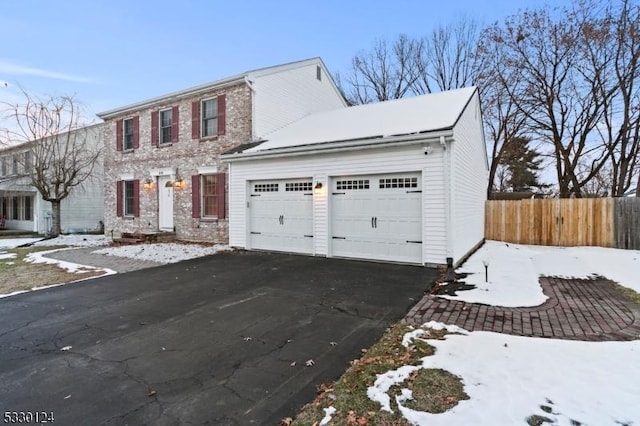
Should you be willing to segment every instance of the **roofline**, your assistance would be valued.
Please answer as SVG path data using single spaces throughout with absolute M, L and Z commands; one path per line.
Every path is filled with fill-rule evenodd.
M 246 74 L 241 74 L 196 86 L 146 100 L 135 103 L 122 107 L 102 112 L 95 114 L 101 119 L 106 120 L 117 116 L 122 115 L 165 101 L 182 98 L 194 95 L 214 89 L 224 88 L 240 84 L 245 82 Z
M 278 69 L 308 63 L 320 62 L 329 76 L 336 91 L 339 92 L 336 85 L 320 57 L 311 58 L 278 65 L 260 68 L 248 71 L 228 77 L 212 81 L 185 89 L 173 92 L 117 108 L 98 113 L 97 116 L 104 120 L 129 113 L 142 108 L 162 102 L 191 96 L 214 89 L 218 89 L 228 87 L 239 84 L 246 83 L 246 78 L 252 75 L 262 75 L 278 71 Z
M 74 133 L 83 130 L 89 130 L 95 128 L 101 127 L 105 122 L 99 122 L 97 123 L 93 123 L 85 126 L 79 127 L 69 130 L 62 131 L 54 135 L 50 135 L 43 138 L 25 140 L 12 145 L 6 145 L 0 144 L 0 153 L 5 153 L 13 151 L 19 151 L 23 148 L 27 148 L 31 145 L 38 141 L 55 136 L 61 135 L 69 133 Z
M 378 148 L 385 147 L 389 145 L 397 146 L 401 146 L 425 143 L 440 143 L 440 138 L 444 136 L 448 142 L 453 141 L 453 133 L 452 129 L 443 129 L 436 131 L 432 131 L 425 133 L 396 136 L 371 138 L 303 145 L 254 152 L 222 154 L 221 158 L 223 162 L 228 162 L 258 160 L 266 158 L 275 158 L 288 157 L 300 155 L 313 155 L 317 154 L 358 150 L 364 148 Z

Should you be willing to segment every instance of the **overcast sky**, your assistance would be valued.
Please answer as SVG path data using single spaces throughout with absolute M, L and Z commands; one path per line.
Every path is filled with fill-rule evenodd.
M 546 3 L 540 0 L 456 0 L 452 1 L 406 0 L 382 1 L 374 0 L 272 1 L 207 1 L 61 0 L 57 1 L 9 0 L 2 3 L 0 11 L 0 101 L 14 101 L 19 84 L 28 91 L 42 94 L 73 95 L 85 104 L 88 115 L 257 68 L 320 56 L 332 72 L 346 72 L 354 54 L 370 47 L 376 38 L 392 39 L 402 32 L 416 37 L 426 35 L 435 25 L 452 22 L 461 15 L 471 16 L 483 23 L 492 23 L 527 7 L 543 7 Z M 554 4 L 567 4 L 568 0 L 555 0 Z

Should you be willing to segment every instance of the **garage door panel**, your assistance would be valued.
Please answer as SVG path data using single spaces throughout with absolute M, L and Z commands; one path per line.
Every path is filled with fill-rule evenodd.
M 331 216 L 332 234 L 332 251 L 332 255 L 336 256 L 417 263 L 421 263 L 422 255 L 422 198 L 419 173 L 397 175 L 379 175 L 356 177 L 334 178 L 332 182 Z
M 257 249 L 303 253 L 309 254 L 313 252 L 313 217 L 311 183 L 310 179 L 296 180 L 261 181 L 251 182 L 250 213 L 250 248 Z

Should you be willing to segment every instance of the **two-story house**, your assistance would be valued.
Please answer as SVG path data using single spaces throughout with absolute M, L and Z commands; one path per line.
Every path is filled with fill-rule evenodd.
M 0 150 L 0 217 L 4 218 L 4 227 L 9 229 L 48 234 L 53 224 L 53 211 L 51 203 L 44 200 L 35 187 L 31 185 L 31 175 L 37 171 L 37 166 L 33 163 L 38 163 L 34 151 L 36 140 L 5 147 Z M 97 231 L 102 229 L 104 203 L 103 198 L 103 165 L 100 157 L 91 170 L 91 178 L 86 180 L 79 186 L 72 188 L 71 192 L 60 204 L 61 232 L 66 233 Z M 78 142 L 91 147 L 91 149 L 99 150 L 102 143 L 102 123 L 73 130 L 68 139 L 78 138 Z M 67 138 L 60 138 L 60 144 L 66 143 Z
M 227 166 L 219 160 L 222 154 L 242 145 L 261 140 L 272 132 L 313 113 L 346 107 L 346 102 L 319 57 L 297 62 L 250 71 L 233 76 L 98 114 L 105 121 L 105 233 L 116 236 L 133 232 L 145 233 L 174 232 L 178 239 L 227 243 L 228 239 Z

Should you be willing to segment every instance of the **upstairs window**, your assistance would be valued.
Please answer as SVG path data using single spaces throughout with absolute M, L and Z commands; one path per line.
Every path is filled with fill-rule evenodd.
M 160 111 L 159 117 L 160 121 L 159 125 L 160 129 L 160 144 L 169 143 L 173 141 L 172 135 L 173 121 L 172 109 Z
M 135 116 L 130 118 L 116 121 L 116 147 L 117 151 L 126 151 L 136 149 L 139 147 L 139 116 Z
M 214 136 L 217 135 L 218 121 L 218 111 L 217 98 L 202 101 L 202 122 L 201 126 L 202 132 L 202 137 Z
M 129 150 L 134 148 L 134 127 L 133 118 L 123 120 L 123 150 Z
M 18 155 L 16 154 L 14 154 L 12 158 L 12 173 L 13 175 L 17 175 L 18 173 Z
M 192 102 L 192 139 L 204 139 L 224 135 L 226 130 L 226 95 L 222 94 L 216 97 Z

